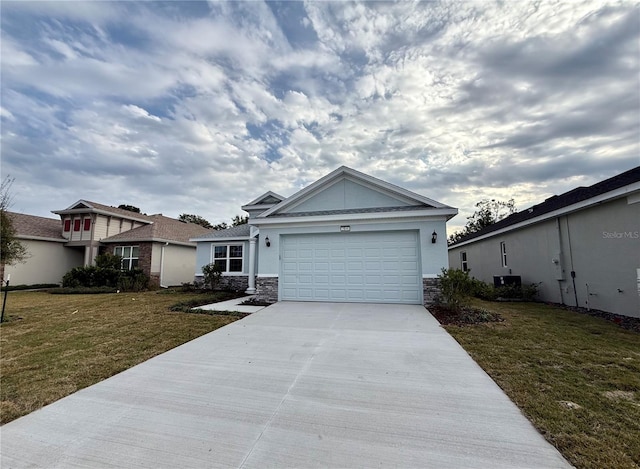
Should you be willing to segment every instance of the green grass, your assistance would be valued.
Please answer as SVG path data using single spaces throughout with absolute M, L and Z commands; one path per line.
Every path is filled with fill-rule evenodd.
M 160 294 L 155 292 L 90 295 L 51 295 L 44 292 L 11 292 L 8 297 L 4 323 L 0 325 L 0 422 L 5 423 L 124 370 L 188 341 L 239 319 L 239 315 L 203 315 L 169 311 L 169 307 L 176 302 L 201 299 L 203 295 L 182 293 Z
M 505 322 L 467 326 L 445 326 L 448 331 L 504 390 L 543 435 L 577 468 L 640 468 L 640 334 L 625 330 L 608 321 L 550 306 L 534 303 L 493 303 L 478 301 L 473 304 L 504 316 Z

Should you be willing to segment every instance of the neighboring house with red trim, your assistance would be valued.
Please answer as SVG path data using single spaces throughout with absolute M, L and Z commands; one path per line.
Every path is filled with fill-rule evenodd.
M 15 236 L 26 249 L 28 254 L 24 262 L 9 266 L 5 266 L 3 278 L 5 280 L 10 273 L 11 277 L 10 285 L 26 285 L 59 283 L 65 273 L 75 267 L 83 265 L 83 253 L 77 250 L 73 250 L 66 247 L 67 239 L 62 236 L 60 220 L 12 212 L 6 212 L 11 222 L 15 232 Z
M 640 165 L 630 170 L 588 187 L 579 187 L 560 195 L 555 195 L 538 204 L 510 216 L 477 232 L 470 234 L 448 247 L 450 267 L 470 271 L 471 276 L 493 284 L 494 277 L 519 276 L 522 282 L 539 284 L 539 299 L 555 303 L 596 309 L 633 317 L 640 317 Z
M 6 267 L 6 273 L 12 273 L 11 284 L 59 283 L 66 272 L 76 266 L 93 265 L 96 255 L 107 252 L 123 256 L 123 268 L 130 269 L 138 267 L 151 279 L 152 285 L 169 286 L 192 281 L 195 261 L 196 244 L 189 238 L 206 235 L 211 231 L 199 225 L 184 222 L 160 215 L 145 215 L 85 200 L 80 200 L 67 208 L 52 212 L 60 216 L 60 220 L 10 213 L 18 239 L 24 242 L 30 256 L 25 263 Z

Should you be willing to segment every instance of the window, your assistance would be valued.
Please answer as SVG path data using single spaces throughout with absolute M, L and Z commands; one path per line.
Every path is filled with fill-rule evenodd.
M 69 232 L 71 229 L 71 219 L 65 219 L 64 222 L 64 232 Z
M 224 245 L 226 246 L 216 245 L 213 252 L 213 261 L 216 266 L 220 268 L 222 272 L 243 272 L 243 245 Z
M 501 257 L 502 267 L 507 267 L 508 265 L 507 263 L 506 246 L 505 242 L 501 242 L 500 245 L 500 249 Z
M 122 257 L 121 266 L 122 270 L 131 270 L 138 267 L 139 246 L 119 246 L 114 248 L 114 255 Z
M 461 269 L 465 272 L 467 272 L 469 270 L 468 268 L 467 253 L 468 252 L 464 251 L 460 253 L 461 263 Z
M 91 219 L 89 218 L 85 218 L 84 221 L 84 226 L 83 230 L 86 231 L 90 231 L 91 227 Z
M 75 219 L 74 222 L 74 231 L 76 232 L 80 231 L 81 224 L 81 220 L 79 219 Z

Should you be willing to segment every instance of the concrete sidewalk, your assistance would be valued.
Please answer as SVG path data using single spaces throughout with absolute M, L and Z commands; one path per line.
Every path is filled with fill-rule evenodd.
M 560 468 L 571 467 L 522 415 L 518 409 L 423 307 L 417 306 L 280 302 L 1 427 L 1 468 L 36 467 L 138 467 L 303 468 L 312 467 L 489 468 Z
M 240 304 L 256 296 L 248 296 L 201 306 L 192 309 L 199 309 L 213 311 L 228 311 L 244 313 L 254 313 L 266 307 L 264 306 L 243 305 Z

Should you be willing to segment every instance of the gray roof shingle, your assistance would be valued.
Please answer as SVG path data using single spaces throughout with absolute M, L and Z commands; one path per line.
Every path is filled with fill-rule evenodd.
M 450 245 L 450 247 L 510 226 L 583 201 L 628 185 L 640 181 L 640 166 L 639 166 L 588 187 L 579 187 L 560 195 L 555 195 L 547 199 L 543 202 L 509 216 L 492 225 L 486 227 L 479 231 L 470 234 Z
M 190 238 L 196 238 L 207 234 L 213 231 L 193 223 L 187 223 L 171 218 L 160 215 L 153 215 L 148 217 L 152 223 L 100 240 L 106 242 L 151 241 L 161 240 L 164 241 L 172 241 L 184 243 L 190 243 Z
M 241 225 L 235 226 L 224 230 L 210 231 L 202 236 L 197 236 L 198 239 L 202 238 L 214 240 L 217 239 L 250 237 L 250 225 L 246 224 Z M 191 237 L 195 238 L 196 236 Z
M 62 235 L 62 226 L 60 220 L 6 211 L 6 213 L 9 217 L 12 225 L 17 236 L 27 236 L 32 237 L 57 239 L 67 241 Z

